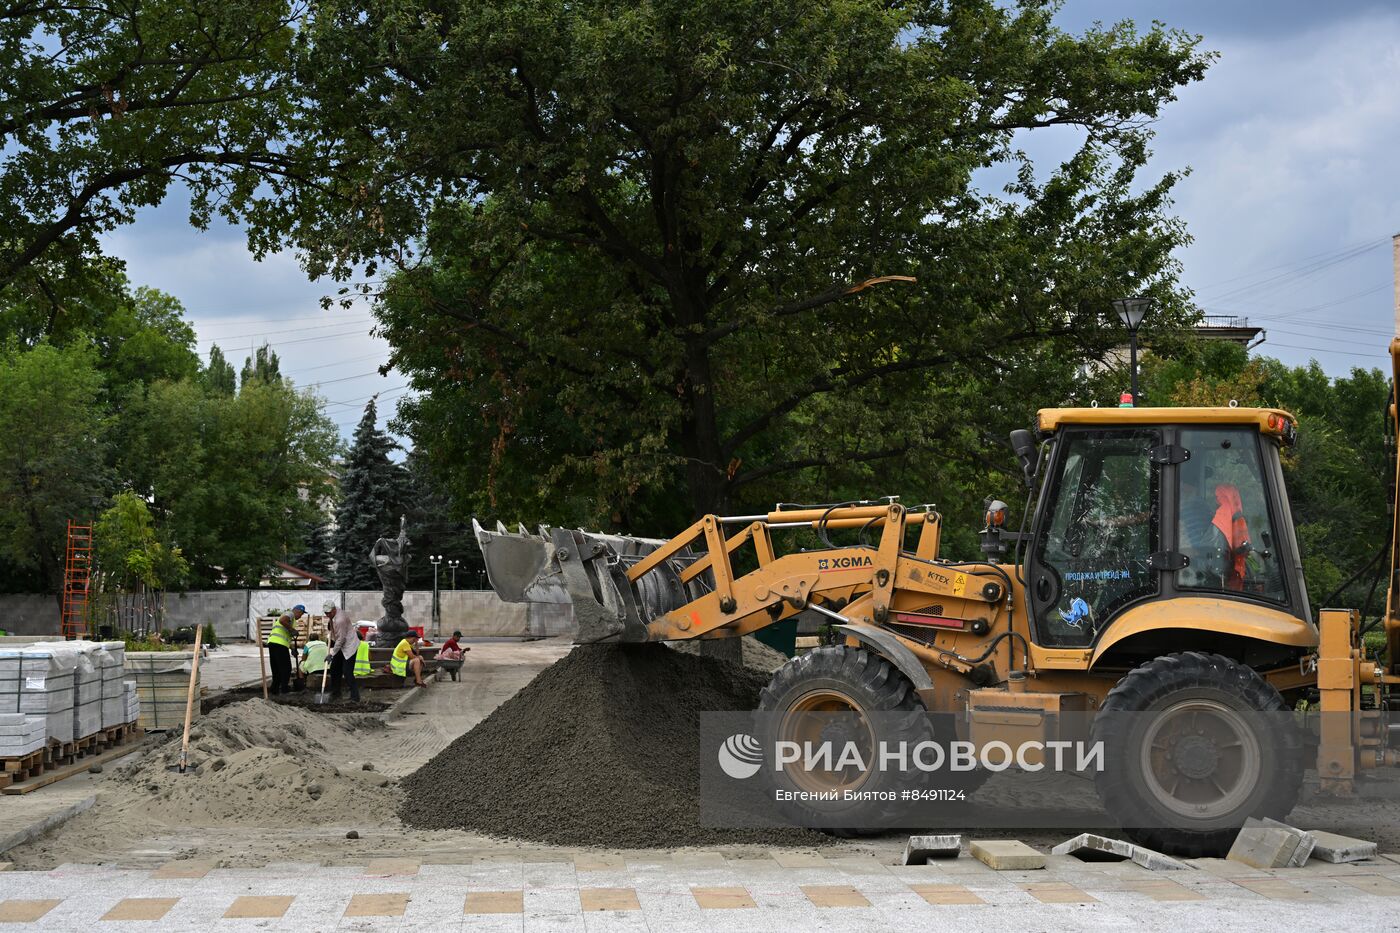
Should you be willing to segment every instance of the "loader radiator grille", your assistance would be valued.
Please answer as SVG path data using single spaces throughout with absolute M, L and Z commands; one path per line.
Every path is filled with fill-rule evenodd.
M 885 626 L 899 635 L 924 644 L 931 645 L 935 642 L 940 630 L 936 628 L 919 625 L 913 625 L 895 622 L 887 622 Z

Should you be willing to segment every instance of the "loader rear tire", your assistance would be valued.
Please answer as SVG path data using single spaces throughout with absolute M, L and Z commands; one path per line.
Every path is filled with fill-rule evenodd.
M 938 728 L 918 697 L 910 681 L 886 659 L 866 649 L 842 645 L 818 647 L 794 659 L 778 669 L 760 695 L 759 711 L 780 714 L 812 712 L 851 713 L 860 720 L 869 713 L 879 715 L 882 726 L 878 741 L 915 744 L 936 739 Z M 787 808 L 790 818 L 841 836 L 867 835 L 888 830 L 899 822 L 899 813 L 910 806 L 896 802 L 867 804 L 841 811 L 839 820 L 825 826 L 821 819 L 839 808 L 796 805 Z M 842 791 L 846 789 L 882 792 L 899 789 L 909 776 L 891 772 L 862 774 L 854 770 L 842 774 L 798 775 L 793 781 L 801 791 Z M 788 733 L 802 728 L 805 720 L 788 714 L 763 717 L 764 747 L 774 748 L 779 740 L 802 742 L 817 736 Z M 980 776 L 966 778 L 980 784 Z M 870 825 L 858 825 L 863 818 Z
M 1302 733 L 1292 724 L 1283 697 L 1253 669 L 1220 655 L 1188 652 L 1156 658 L 1133 669 L 1109 692 L 1093 726 L 1093 738 L 1104 743 L 1105 762 L 1094 780 L 1103 806 L 1133 841 L 1168 854 L 1190 857 L 1225 855 L 1246 817 L 1285 818 L 1295 805 L 1303 782 Z

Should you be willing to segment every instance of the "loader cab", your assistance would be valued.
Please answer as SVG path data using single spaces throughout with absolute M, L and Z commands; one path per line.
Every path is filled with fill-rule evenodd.
M 1039 428 L 1050 449 L 1042 469 L 1033 529 L 1026 544 L 1023 572 L 1036 641 L 1045 646 L 1087 648 L 1124 612 L 1142 603 L 1187 595 L 1216 597 L 1267 606 L 1306 619 L 1310 616 L 1279 456 L 1280 446 L 1291 442 L 1297 428 L 1285 412 L 1260 409 L 1139 409 L 1058 409 L 1041 411 Z

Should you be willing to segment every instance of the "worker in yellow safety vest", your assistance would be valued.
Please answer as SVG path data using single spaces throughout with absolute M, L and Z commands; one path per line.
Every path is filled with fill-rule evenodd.
M 369 641 L 362 639 L 356 652 L 354 666 L 354 678 L 365 678 L 373 676 L 374 672 L 371 665 Z
M 292 675 L 292 653 L 296 640 L 295 622 L 292 614 L 282 613 L 270 630 L 266 644 L 272 676 L 271 693 L 277 695 L 289 693 Z M 304 612 L 304 607 L 297 607 Z
M 416 632 L 410 629 L 396 647 L 391 658 L 390 667 L 393 674 L 405 678 L 411 670 L 414 678 L 414 686 L 421 687 L 428 686 L 422 676 L 423 660 L 416 647 L 418 636 Z

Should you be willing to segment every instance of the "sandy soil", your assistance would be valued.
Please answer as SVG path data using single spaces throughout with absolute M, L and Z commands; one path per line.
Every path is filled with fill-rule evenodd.
M 395 814 L 403 799 L 395 779 L 412 772 L 468 730 L 571 647 L 555 640 L 528 644 L 475 644 L 463 681 L 434 683 L 401 718 L 385 726 L 377 717 L 319 713 L 252 700 L 217 710 L 201 722 L 190 753 L 195 773 L 180 775 L 168 769 L 178 758 L 178 742 L 154 744 L 96 777 L 84 775 L 99 804 L 54 832 L 6 854 L 18 869 L 49 869 L 65 863 L 100 863 L 128 867 L 152 866 L 176 858 L 204 858 L 225 866 L 257 866 L 271 861 L 348 862 L 383 856 L 409 855 L 441 862 L 466 862 L 486 858 L 564 860 L 591 849 L 518 843 L 458 830 L 408 830 Z M 1291 823 L 1376 840 L 1384 851 L 1400 851 L 1400 780 L 1386 779 L 1372 786 L 1382 796 L 1341 802 L 1306 800 L 1290 816 Z M 908 832 L 834 844 L 826 852 L 867 852 L 888 863 L 898 858 Z M 1091 784 L 1055 800 L 1062 811 L 1083 813 L 1087 822 L 1100 819 Z M 1070 830 L 988 830 L 993 837 L 1014 836 L 1046 848 L 1075 834 Z M 979 804 L 996 809 L 1007 793 L 994 777 L 978 795 Z M 712 846 L 732 857 L 761 857 L 769 850 L 752 846 Z M 667 850 L 604 850 L 642 859 L 666 858 Z M 458 806 L 471 807 L 470 788 L 465 788 Z

